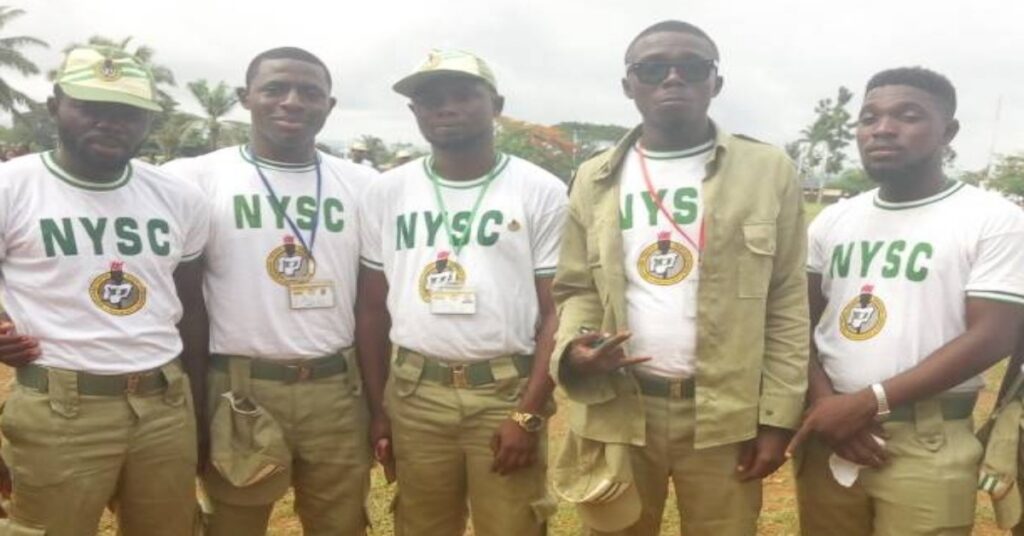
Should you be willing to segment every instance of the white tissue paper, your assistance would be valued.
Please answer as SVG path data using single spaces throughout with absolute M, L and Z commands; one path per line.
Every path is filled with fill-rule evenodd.
M 834 453 L 829 457 L 829 467 L 834 478 L 841 486 L 849 488 L 855 483 L 859 475 L 860 470 L 866 466 L 847 460 Z M 885 440 L 872 434 L 872 438 L 881 446 L 885 447 Z

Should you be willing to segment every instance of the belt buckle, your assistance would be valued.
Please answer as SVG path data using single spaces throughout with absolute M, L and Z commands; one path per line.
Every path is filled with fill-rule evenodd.
M 131 373 L 127 375 L 125 381 L 126 383 L 124 391 L 125 395 L 132 395 L 136 394 L 141 379 L 144 374 L 136 372 L 137 373 Z
M 675 398 L 682 399 L 684 396 L 684 386 L 685 380 L 669 380 L 669 389 L 668 389 L 670 398 Z
M 288 368 L 295 371 L 295 377 L 289 382 L 294 383 L 306 381 L 310 379 L 312 375 L 312 367 L 306 363 L 301 363 L 293 365 L 288 365 Z
M 452 385 L 456 388 L 464 389 L 470 387 L 466 373 L 466 366 L 462 364 L 450 366 L 452 377 Z

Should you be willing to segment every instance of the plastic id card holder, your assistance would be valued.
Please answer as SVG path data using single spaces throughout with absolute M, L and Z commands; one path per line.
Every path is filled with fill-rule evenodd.
M 293 283 L 288 286 L 289 303 L 291 310 L 318 309 L 335 308 L 335 290 L 333 281 L 311 281 L 304 283 Z
M 477 309 L 477 296 L 474 289 L 460 285 L 446 285 L 435 289 L 431 292 L 430 311 L 433 314 L 444 315 L 472 315 L 476 313 Z

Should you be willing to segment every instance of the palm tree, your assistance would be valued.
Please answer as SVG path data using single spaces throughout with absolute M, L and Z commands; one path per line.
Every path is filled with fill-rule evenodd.
M 176 103 L 170 95 L 160 88 L 160 86 L 176 86 L 174 74 L 168 67 L 154 63 L 155 49 L 145 45 L 132 46 L 133 37 L 129 36 L 120 40 L 112 39 L 104 36 L 96 35 L 88 39 L 84 46 L 109 47 L 123 51 L 133 55 L 150 70 L 157 86 L 157 95 L 158 99 L 165 110 L 173 108 Z M 80 43 L 71 43 L 64 50 L 65 53 L 84 44 Z M 54 80 L 57 74 L 56 70 L 52 70 L 47 73 L 49 80 Z
M 199 118 L 193 115 L 177 112 L 169 112 L 164 122 L 150 136 L 150 140 L 156 145 L 159 150 L 157 157 L 159 162 L 165 162 L 180 156 L 184 147 L 188 144 L 196 128 L 197 124 L 203 121 Z
M 211 88 L 207 80 L 201 79 L 188 83 L 187 87 L 193 96 L 199 103 L 207 117 L 204 122 L 210 150 L 216 150 L 219 145 L 221 131 L 223 124 L 219 119 L 230 111 L 238 102 L 238 97 L 231 87 L 222 82 Z
M 27 45 L 34 45 L 44 47 L 49 46 L 46 42 L 32 36 L 13 36 L 0 38 L 0 68 L 6 67 L 14 69 L 23 75 L 31 75 L 40 73 L 37 65 L 25 57 L 19 49 Z M 15 116 L 19 115 L 18 106 L 29 107 L 34 101 L 26 95 L 12 87 L 0 77 L 0 109 L 11 113 Z M 0 6 L 0 30 L 4 29 L 7 24 L 25 14 L 24 10 L 12 8 L 8 6 Z

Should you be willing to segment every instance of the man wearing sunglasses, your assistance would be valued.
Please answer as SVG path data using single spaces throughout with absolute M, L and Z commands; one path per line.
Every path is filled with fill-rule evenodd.
M 754 535 L 761 502 L 761 479 L 780 467 L 791 430 L 799 425 L 806 387 L 808 334 L 803 208 L 795 169 L 780 150 L 751 139 L 728 134 L 706 116 L 711 101 L 722 89 L 716 44 L 700 29 L 684 22 L 666 20 L 645 30 L 628 46 L 623 91 L 639 110 L 643 122 L 616 147 L 581 165 L 570 194 L 570 212 L 553 289 L 561 317 L 551 372 L 568 397 L 570 432 L 553 474 L 556 493 L 577 505 L 590 534 L 658 535 L 670 478 L 675 487 L 684 533 L 691 535 Z

